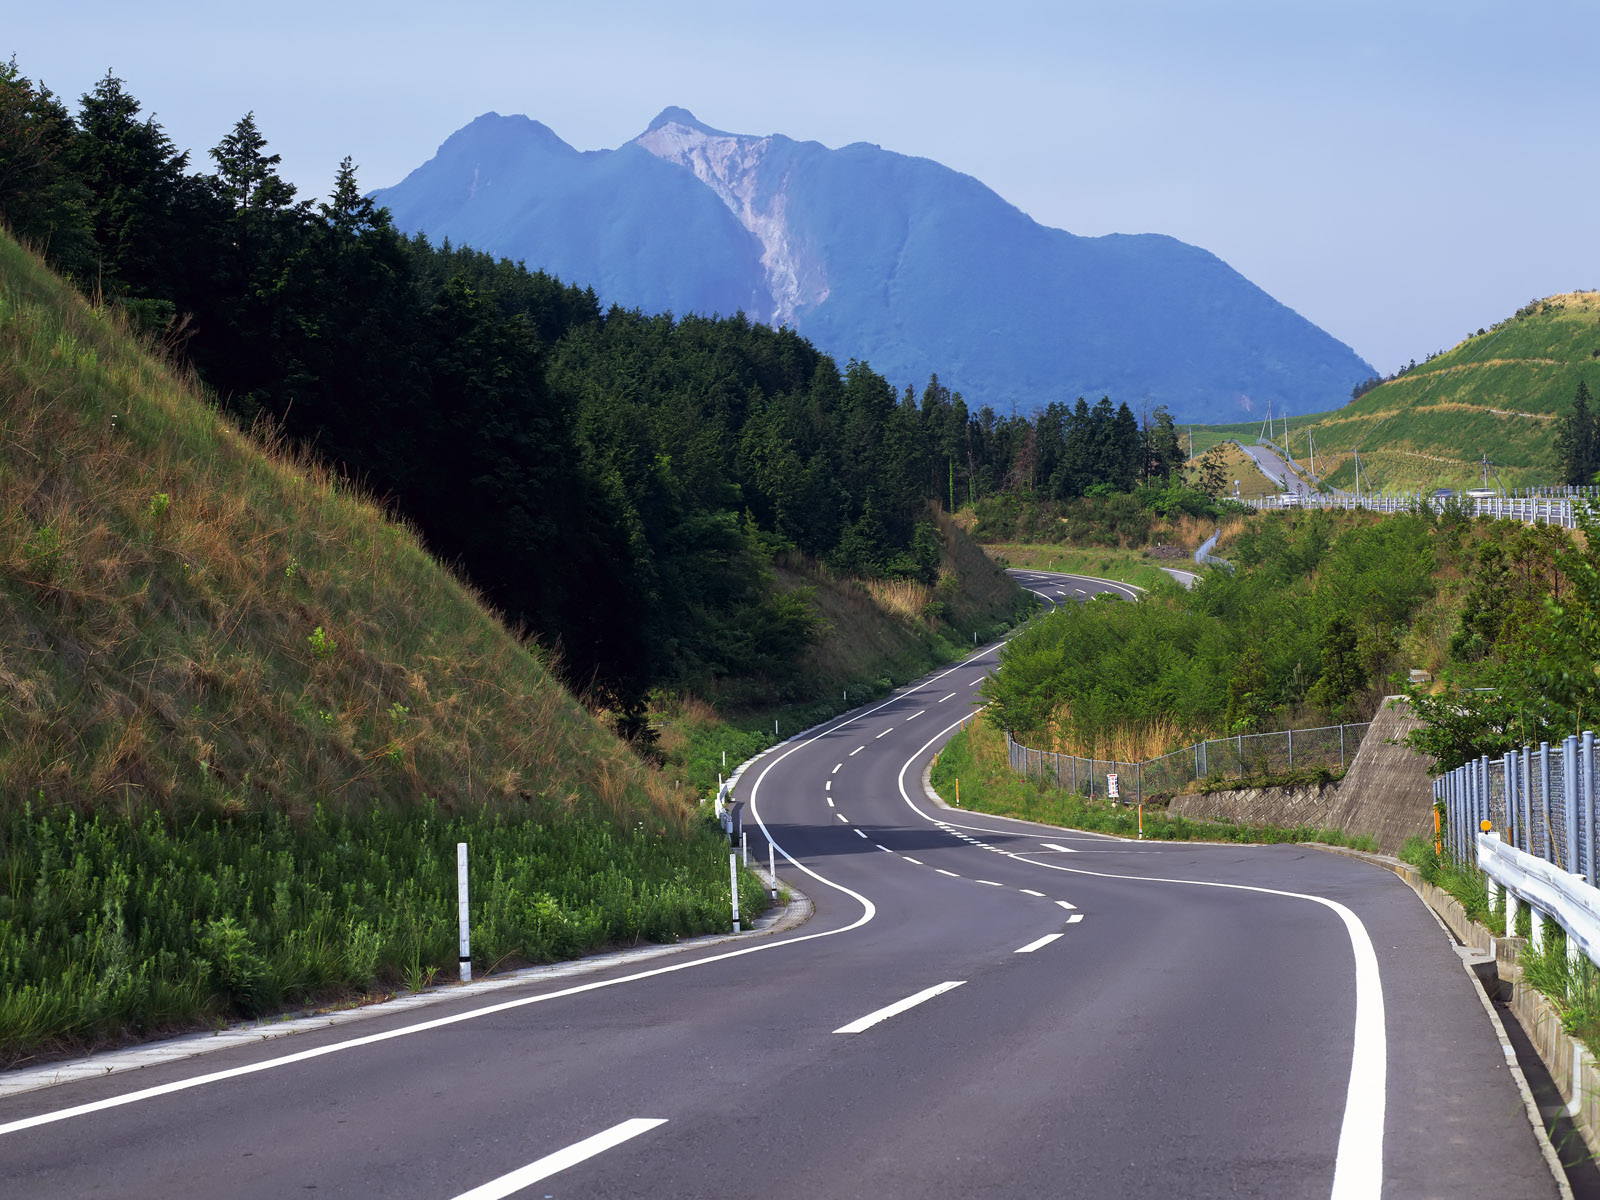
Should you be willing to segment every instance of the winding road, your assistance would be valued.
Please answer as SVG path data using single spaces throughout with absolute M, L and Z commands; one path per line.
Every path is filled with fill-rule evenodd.
M 34 1197 L 558 1197 L 1197 1197 L 1554 1196 L 1559 1194 L 1478 991 L 1434 918 L 1395 877 L 1367 863 L 1314 849 L 1130 842 L 966 813 L 928 796 L 922 779 L 935 751 L 971 713 L 998 646 L 765 753 L 738 781 L 755 860 L 774 842 L 781 880 L 810 896 L 815 915 L 788 932 L 748 935 L 578 975 L 556 976 L 262 1043 L 0 1100 L 0 1174 L 10 1195 Z M 1128 586 L 1025 570 L 1020 581 L 1054 603 Z

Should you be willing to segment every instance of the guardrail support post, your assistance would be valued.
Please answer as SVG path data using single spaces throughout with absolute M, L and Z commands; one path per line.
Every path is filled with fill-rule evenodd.
M 1517 916 L 1519 907 L 1519 899 L 1515 893 L 1502 885 L 1505 916 L 1504 936 L 1508 938 L 1516 937 Z
M 1544 928 L 1545 916 L 1539 909 L 1530 905 L 1531 943 L 1536 952 L 1542 953 L 1544 946 Z
M 1587 882 L 1594 887 L 1597 879 L 1596 856 L 1597 847 L 1594 824 L 1595 812 L 1595 779 L 1594 734 L 1589 730 L 1583 734 L 1581 746 L 1581 770 L 1579 774 L 1581 785 L 1580 809 L 1583 823 Z
M 1579 845 L 1578 780 L 1578 740 L 1575 734 L 1563 738 L 1562 750 L 1563 762 L 1563 819 L 1566 847 L 1565 870 L 1574 873 L 1579 873 L 1578 849 Z
M 1542 846 L 1537 853 L 1547 861 L 1553 862 L 1555 853 L 1551 823 L 1549 742 L 1541 742 L 1539 751 L 1541 811 L 1543 830 Z

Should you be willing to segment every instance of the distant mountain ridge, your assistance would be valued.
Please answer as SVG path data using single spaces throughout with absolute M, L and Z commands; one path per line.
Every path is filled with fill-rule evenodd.
M 857 143 L 834 149 L 777 135 L 754 137 L 712 129 L 681 108 L 666 108 L 640 136 L 614 150 L 579 152 L 530 117 L 484 114 L 446 140 L 434 157 L 395 186 L 374 192 L 402 230 L 475 246 L 595 289 L 603 301 L 651 311 L 734 313 L 794 328 L 836 358 L 860 358 L 896 383 L 921 385 L 933 371 L 973 403 L 1032 411 L 1053 400 L 1107 394 L 1137 410 L 1165 403 L 1180 421 L 1232 421 L 1264 411 L 1300 413 L 1339 406 L 1374 369 L 1343 344 L 1268 295 L 1211 253 L 1160 234 L 1079 236 L 1040 225 L 978 181 L 936 163 Z

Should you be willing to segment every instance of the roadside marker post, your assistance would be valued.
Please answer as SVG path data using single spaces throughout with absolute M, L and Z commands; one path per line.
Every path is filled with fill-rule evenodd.
M 462 842 L 457 844 L 458 886 L 459 958 L 459 976 L 462 983 L 472 982 L 468 904 L 469 899 L 468 880 L 468 843 Z
M 775 871 L 775 850 L 774 845 L 769 839 L 769 872 L 771 888 L 771 899 L 776 902 L 777 896 L 777 881 Z
M 737 854 L 730 849 L 729 859 L 731 900 L 733 932 L 737 933 L 741 931 L 737 874 Z
M 742 860 L 742 865 L 747 868 L 749 860 L 748 849 L 748 832 L 741 829 L 740 837 Z

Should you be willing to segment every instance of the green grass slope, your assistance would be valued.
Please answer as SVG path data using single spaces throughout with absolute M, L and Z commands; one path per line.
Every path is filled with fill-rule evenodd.
M 716 834 L 562 689 L 539 658 L 382 511 L 317 471 L 233 428 L 175 371 L 142 351 L 109 313 L 92 308 L 11 239 L 0 235 L 0 1059 L 400 983 L 418 986 L 454 957 L 454 842 L 470 841 L 475 858 L 475 954 L 481 966 L 562 956 L 613 940 L 676 937 L 726 922 L 726 866 Z M 745 902 L 762 907 L 753 879 Z
M 1551 295 L 1397 378 L 1376 387 L 1346 407 L 1294 431 L 1292 447 L 1298 458 L 1306 454 L 1308 433 L 1316 442 L 1319 474 L 1336 486 L 1352 488 L 1356 472 L 1352 451 L 1359 448 L 1364 471 L 1375 487 L 1396 490 L 1413 487 L 1474 486 L 1481 480 L 1480 457 L 1486 453 L 1506 486 L 1558 483 L 1554 440 L 1580 380 L 1600 387 L 1600 292 Z
M 1480 461 L 1486 453 L 1505 487 L 1558 483 L 1554 442 L 1560 419 L 1569 411 L 1579 380 L 1600 387 L 1600 292 L 1574 292 L 1532 302 L 1512 316 L 1332 412 L 1291 419 L 1288 448 L 1307 467 L 1314 439 L 1318 475 L 1334 486 L 1352 490 L 1355 484 L 1354 450 L 1360 450 L 1365 486 L 1389 490 L 1477 486 L 1482 480 Z M 1262 428 L 1259 422 L 1192 428 L 1195 454 L 1231 437 L 1252 445 Z M 1272 439 L 1283 443 L 1281 421 Z

